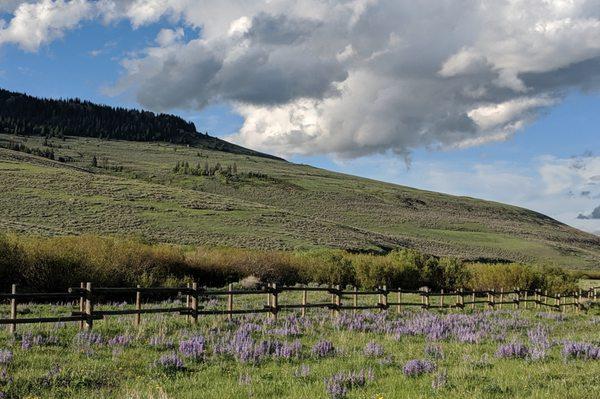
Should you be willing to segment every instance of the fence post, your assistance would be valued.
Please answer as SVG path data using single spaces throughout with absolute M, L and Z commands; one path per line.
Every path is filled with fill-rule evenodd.
M 11 319 L 16 321 L 17 317 L 17 302 L 16 298 L 11 298 L 10 304 L 11 306 Z M 9 325 L 9 332 L 13 335 L 16 331 L 16 323 L 13 323 Z M 16 294 L 17 292 L 17 286 L 16 284 L 12 284 L 11 294 Z
M 136 295 L 136 308 L 137 312 L 135 318 L 135 326 L 139 326 L 141 322 L 141 307 L 142 309 L 141 300 L 141 294 L 140 290 L 141 286 L 137 284 Z
M 382 287 L 383 292 L 382 293 L 382 310 L 387 310 L 388 308 L 388 296 L 387 287 L 388 286 L 384 285 Z
M 563 310 L 561 306 L 561 294 L 559 294 L 561 293 L 557 294 L 557 304 L 559 312 L 561 312 L 561 314 Z
M 353 309 L 353 313 L 355 314 L 357 313 L 357 309 L 356 308 L 358 305 L 358 296 L 357 291 L 358 293 L 358 287 L 354 286 L 353 303 L 353 307 L 356 309 Z
M 501 311 L 503 307 L 504 297 L 504 288 L 500 288 L 500 301 L 499 308 Z
M 495 289 L 494 287 L 491 291 L 491 304 L 492 310 L 495 310 L 496 302 L 496 296 Z
M 186 308 L 189 310 L 191 307 L 191 297 L 189 291 L 190 287 L 191 289 L 191 285 L 189 282 L 186 285 L 186 289 L 187 287 L 188 291 L 186 294 Z M 189 324 L 190 318 L 190 314 L 187 314 L 186 317 L 186 322 L 188 322 Z
M 272 305 L 273 317 L 276 321 L 277 320 L 278 306 L 278 299 L 277 284 L 275 283 L 272 284 L 273 291 L 272 300 Z
M 192 285 L 192 289 L 193 291 L 191 301 L 192 319 L 194 324 L 197 324 L 198 318 L 198 287 L 197 282 L 193 282 Z
M 595 286 L 593 289 L 593 300 L 596 301 L 597 297 L 597 289 Z
M 528 291 L 527 288 L 524 292 L 524 309 L 528 309 Z
M 515 291 L 516 291 L 516 309 L 519 309 L 520 307 L 520 300 L 521 292 L 519 287 L 517 287 Z
M 272 312 L 272 290 L 271 283 L 267 283 L 267 292 L 266 296 L 267 300 L 267 308 L 271 310 Z
M 339 315 L 340 311 L 340 306 L 342 305 L 341 298 L 341 294 L 340 292 L 341 288 L 339 284 L 335 286 L 336 292 L 336 297 L 335 295 L 336 300 L 335 305 L 336 303 L 336 307 L 335 312 L 336 316 Z
M 471 298 L 472 299 L 471 308 L 473 311 L 475 308 L 475 300 L 476 298 L 475 291 L 472 291 Z
M 398 301 L 397 308 L 397 313 L 400 313 L 401 311 L 402 294 L 402 290 L 399 286 L 397 293 L 397 303 Z
M 582 292 L 580 289 L 578 293 L 577 304 L 577 313 L 579 313 L 581 312 L 582 302 Z
M 463 309 L 464 309 L 464 297 L 463 288 L 460 288 L 459 290 L 460 294 L 459 299 L 460 308 Z
M 444 291 L 445 290 L 441 289 L 440 302 L 440 308 L 443 309 L 444 307 Z
M 233 310 L 233 295 L 231 292 L 233 289 L 233 285 L 231 282 L 228 286 L 228 291 L 229 291 L 228 295 L 227 310 L 229 312 L 227 317 L 229 321 L 231 321 L 233 317 L 232 313 L 231 313 Z
M 306 313 L 307 297 L 307 290 L 303 290 L 302 293 L 302 302 L 301 315 L 303 317 L 305 317 Z
M 86 297 L 85 306 L 86 320 L 85 329 L 90 331 L 93 327 L 93 308 L 92 283 L 87 281 L 86 288 Z
M 425 290 L 425 301 L 426 309 L 429 309 L 430 305 L 429 291 L 429 287 L 426 287 Z
M 547 305 L 548 301 L 548 293 L 546 289 L 544 292 L 544 302 L 543 300 L 544 305 Z
M 82 318 L 79 323 L 79 329 L 83 331 L 84 325 L 84 321 L 83 316 L 85 313 L 85 295 L 83 289 L 84 291 L 86 287 L 86 286 L 84 282 L 80 282 L 80 287 L 83 291 L 80 291 L 79 307 L 79 311 L 82 317 Z

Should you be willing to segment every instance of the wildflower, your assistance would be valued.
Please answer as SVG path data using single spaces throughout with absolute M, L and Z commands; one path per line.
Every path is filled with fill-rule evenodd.
M 368 357 L 380 357 L 384 355 L 384 350 L 382 346 L 373 341 L 367 343 L 363 351 L 363 354 Z
M 335 349 L 332 342 L 327 340 L 321 340 L 314 344 L 312 348 L 312 352 L 314 356 L 321 357 L 325 357 L 334 354 L 335 350 Z
M 573 358 L 591 360 L 600 360 L 600 346 L 596 346 L 585 342 L 581 342 L 565 341 L 563 344 L 562 354 L 565 359 Z
M 525 358 L 530 355 L 530 351 L 526 346 L 519 342 L 511 342 L 511 343 L 500 345 L 496 353 L 496 357 L 503 358 Z
M 183 356 L 197 360 L 201 360 L 203 358 L 205 351 L 205 341 L 204 337 L 200 336 L 195 336 L 185 340 L 181 340 L 179 346 L 179 351 Z
M 441 370 L 443 371 L 438 372 L 434 377 L 431 385 L 434 390 L 440 389 L 447 385 L 447 371 L 445 370 Z
M 286 342 L 276 346 L 273 355 L 274 357 L 287 359 L 296 358 L 300 357 L 302 346 L 301 342 L 298 339 L 290 343 Z
M 160 357 L 154 364 L 157 367 L 161 368 L 166 371 L 176 371 L 184 369 L 184 364 L 181 358 L 179 358 L 175 352 L 170 354 L 166 354 Z
M 425 373 L 429 373 L 433 372 L 436 368 L 435 364 L 428 360 L 422 359 L 414 359 L 409 361 L 404 365 L 403 369 L 404 375 L 411 377 L 415 377 Z
M 100 333 L 88 332 L 80 332 L 76 334 L 73 340 L 75 344 L 80 346 L 95 345 L 99 345 L 104 342 L 103 338 Z
M 11 350 L 7 349 L 3 349 L 1 350 L 0 351 L 0 364 L 6 365 L 12 362 L 13 358 L 13 353 Z
M 444 356 L 442 349 L 439 345 L 427 345 L 424 350 L 425 354 L 430 357 L 434 359 L 442 359 Z
M 294 377 L 299 378 L 306 378 L 310 373 L 310 366 L 303 364 L 302 363 L 294 372 Z
M 532 347 L 530 355 L 532 360 L 538 360 L 542 359 L 546 357 L 546 352 L 551 346 L 548 334 L 548 329 L 538 324 L 535 328 L 528 331 L 527 333 Z
M 158 348 L 167 348 L 169 349 L 174 347 L 174 344 L 172 340 L 168 339 L 163 335 L 155 335 L 149 339 L 148 344 L 153 347 Z
M 368 382 L 374 380 L 374 375 L 372 369 L 362 369 L 357 372 L 352 371 L 348 372 L 341 372 L 337 373 L 325 380 L 326 390 L 329 395 L 332 399 L 340 399 L 345 398 L 349 391 L 354 388 L 363 386 Z
M 133 341 L 133 337 L 129 335 L 117 335 L 108 341 L 108 345 L 111 346 L 120 346 L 125 347 L 130 345 Z

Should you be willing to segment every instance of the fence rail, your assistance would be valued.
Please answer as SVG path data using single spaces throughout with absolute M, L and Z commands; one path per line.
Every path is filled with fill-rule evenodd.
M 319 287 L 309 286 L 279 286 L 271 284 L 259 289 L 234 289 L 231 283 L 226 290 L 206 289 L 193 282 L 186 287 L 166 288 L 122 287 L 95 287 L 89 282 L 71 288 L 65 293 L 18 293 L 16 284 L 12 286 L 11 293 L 0 293 L 0 299 L 10 300 L 10 318 L 0 318 L 0 324 L 8 325 L 10 332 L 14 333 L 18 324 L 65 322 L 78 322 L 81 329 L 92 329 L 95 320 L 101 320 L 108 316 L 125 315 L 135 315 L 134 323 L 139 326 L 142 314 L 169 313 L 178 313 L 187 317 L 189 321 L 196 323 L 199 315 L 226 315 L 229 319 L 234 315 L 254 313 L 269 313 L 276 319 L 278 312 L 300 309 L 303 317 L 307 309 L 321 308 L 329 310 L 336 314 L 342 310 L 385 310 L 395 307 L 399 313 L 403 307 L 420 307 L 424 309 L 475 309 L 476 305 L 482 305 L 489 309 L 501 309 L 505 306 L 510 306 L 514 309 L 527 309 L 531 303 L 534 309 L 546 308 L 561 312 L 571 309 L 578 313 L 586 309 L 586 304 L 599 302 L 600 286 L 574 293 L 553 295 L 537 290 L 530 291 L 517 288 L 512 290 L 500 290 L 468 291 L 462 290 L 433 292 L 426 288 L 419 290 L 388 289 L 385 285 L 373 290 L 359 291 L 355 286 L 352 290 L 342 289 L 338 286 Z M 19 302 L 57 300 L 78 302 L 79 310 L 65 316 L 17 318 L 17 307 Z M 95 310 L 95 305 L 99 304 L 97 296 L 105 297 L 126 294 L 135 294 L 135 309 L 103 310 Z M 142 297 L 144 295 L 156 295 L 185 296 L 185 306 L 176 307 L 142 308 Z M 266 295 L 267 303 L 262 308 L 246 309 L 234 309 L 234 296 Z M 227 296 L 227 309 L 206 309 L 198 302 L 217 296 Z M 279 304 L 279 295 L 286 292 L 302 292 L 302 300 L 300 304 Z M 332 296 L 330 301 L 308 302 L 308 292 L 319 292 Z M 358 305 L 358 297 L 377 295 L 377 302 L 372 304 Z M 418 298 L 419 302 L 403 300 L 405 294 Z M 352 299 L 352 305 L 342 304 L 344 299 Z M 390 294 L 396 294 L 396 301 L 388 301 Z

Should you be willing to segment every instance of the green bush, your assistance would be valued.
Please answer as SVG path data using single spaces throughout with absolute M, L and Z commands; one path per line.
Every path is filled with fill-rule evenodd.
M 356 285 L 365 289 L 385 285 L 390 288 L 415 289 L 425 285 L 435 290 L 464 288 L 481 289 L 510 289 L 514 287 L 547 290 L 551 292 L 568 292 L 577 289 L 577 276 L 556 268 L 513 263 L 501 264 L 464 263 L 457 258 L 438 258 L 407 249 L 393 251 L 386 255 L 353 254 L 337 249 L 325 249 L 291 252 L 215 247 L 189 247 L 161 244 L 152 245 L 133 238 L 101 237 L 92 235 L 44 238 L 12 235 L 0 235 L 0 277 L 5 290 L 13 282 L 29 289 L 39 291 L 55 291 L 78 285 L 82 281 L 89 281 L 101 286 L 133 286 L 137 284 L 144 286 L 175 285 L 193 280 L 208 286 L 219 286 L 253 276 L 260 281 L 289 285 L 300 283 L 316 283 L 330 285 Z

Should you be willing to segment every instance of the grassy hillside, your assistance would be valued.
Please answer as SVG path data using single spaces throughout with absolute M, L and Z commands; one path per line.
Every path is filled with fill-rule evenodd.
M 574 268 L 600 267 L 600 238 L 569 227 L 541 214 L 513 206 L 470 198 L 444 195 L 337 173 L 284 161 L 164 143 L 110 141 L 88 138 L 49 139 L 0 135 L 0 146 L 19 142 L 30 148 L 53 151 L 55 159 L 61 157 L 69 162 L 59 162 L 22 152 L 0 149 L 0 229 L 49 235 L 90 233 L 107 234 L 135 234 L 154 241 L 189 244 L 212 244 L 279 249 L 306 248 L 326 246 L 357 250 L 384 250 L 403 246 L 414 247 L 430 254 L 459 256 L 470 259 L 498 259 L 547 262 Z M 223 171 L 203 176 L 205 169 L 214 170 L 218 163 Z

